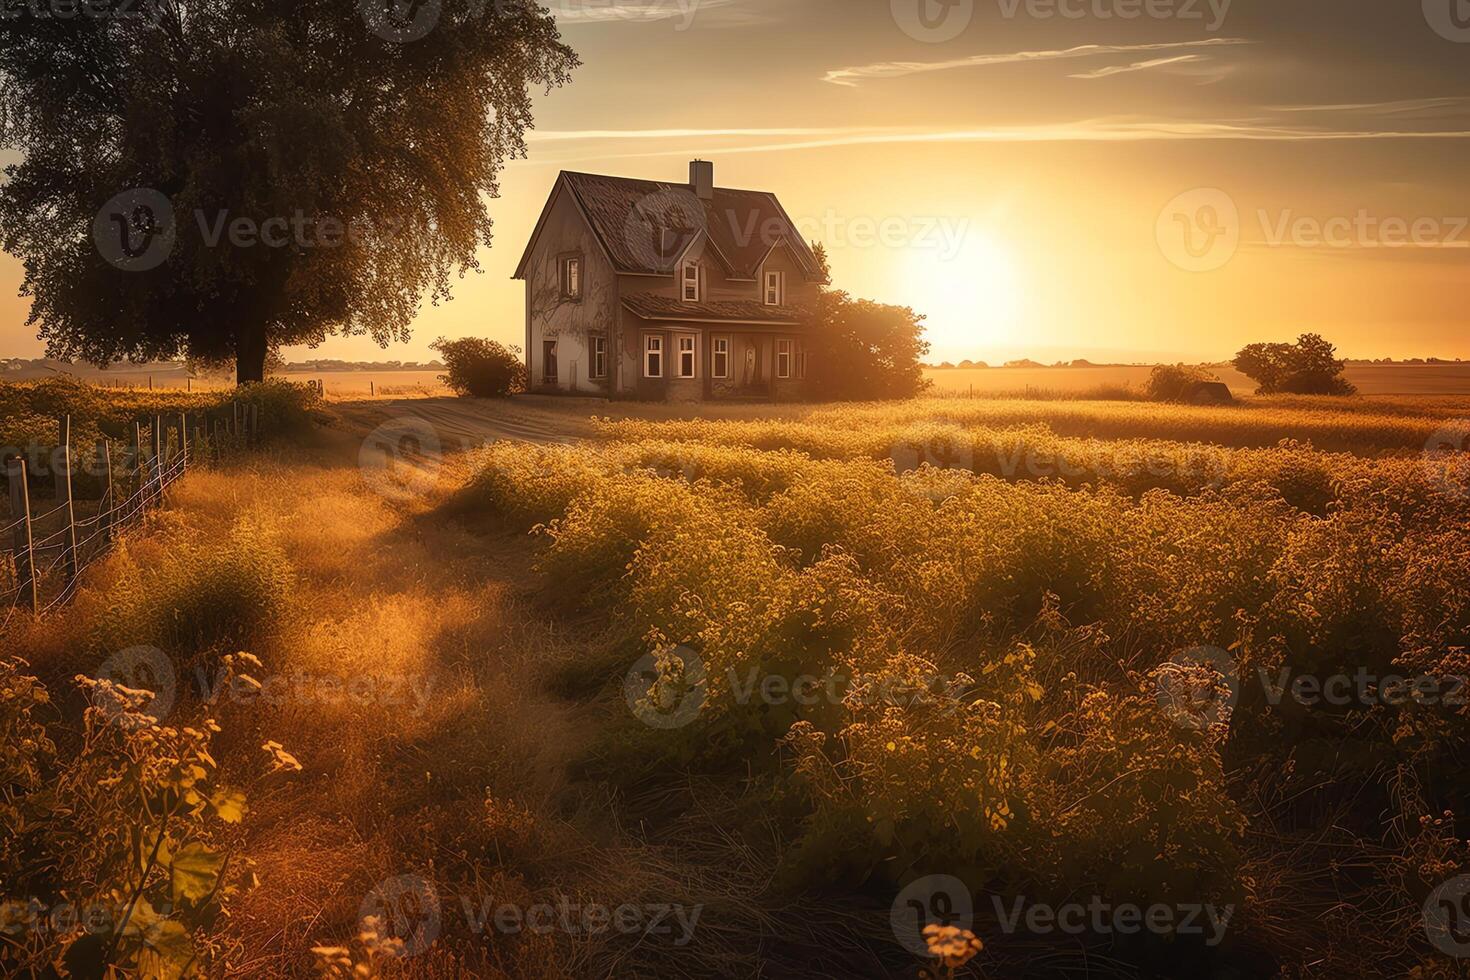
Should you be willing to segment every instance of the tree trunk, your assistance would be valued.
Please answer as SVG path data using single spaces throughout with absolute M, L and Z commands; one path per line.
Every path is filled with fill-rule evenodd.
M 265 377 L 265 365 L 268 348 L 264 323 L 243 323 L 236 333 L 236 374 L 237 384 L 263 381 Z

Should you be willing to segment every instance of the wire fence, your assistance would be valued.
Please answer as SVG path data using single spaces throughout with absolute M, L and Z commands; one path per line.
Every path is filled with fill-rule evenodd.
M 192 469 L 259 442 L 259 405 L 236 402 L 224 411 L 153 417 L 150 423 L 135 422 L 133 439 L 118 456 L 112 439 L 98 440 L 92 460 L 98 491 L 95 501 L 75 499 L 74 463 L 81 457 L 71 440 L 71 417 L 59 419 L 59 445 L 46 457 L 56 462 L 52 482 L 56 502 L 40 510 L 33 509 L 34 488 L 39 482 L 23 457 L 13 456 L 3 462 L 8 483 L 10 514 L 0 525 L 0 547 L 7 547 L 0 559 L 0 632 L 17 616 L 44 617 L 73 598 L 87 569 L 107 555 L 120 533 L 143 522 L 151 511 L 163 504 L 174 484 Z

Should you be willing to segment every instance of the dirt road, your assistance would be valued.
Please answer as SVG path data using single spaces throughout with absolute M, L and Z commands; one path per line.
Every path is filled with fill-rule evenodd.
M 445 452 L 460 451 L 500 440 L 516 440 L 541 443 L 571 443 L 591 433 L 590 416 L 607 412 L 607 403 L 600 400 L 522 396 L 510 400 L 499 400 L 449 397 L 440 398 L 337 402 L 330 406 L 351 432 L 365 435 L 391 420 L 416 424 L 425 422 L 433 431 Z

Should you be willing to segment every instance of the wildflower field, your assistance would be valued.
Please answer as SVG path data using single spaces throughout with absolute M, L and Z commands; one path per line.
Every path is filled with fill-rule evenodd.
M 560 446 L 505 441 L 443 456 L 400 488 L 364 449 L 363 419 L 282 386 L 285 439 L 196 471 L 86 575 L 74 601 L 49 618 L 16 618 L 0 636 L 0 974 L 24 976 L 517 977 L 648 976 L 1461 976 L 1467 961 L 1461 921 L 1470 884 L 1465 676 L 1470 673 L 1470 476 L 1464 401 L 1257 399 L 1214 410 L 1131 403 L 930 400 L 833 408 L 738 406 L 723 421 L 674 406 L 620 406 L 617 420 L 528 401 L 512 410 L 580 441 Z M 133 405 L 70 409 L 104 433 Z
M 922 919 L 962 918 L 984 942 L 976 963 L 1000 971 L 1100 968 L 1125 977 L 1197 967 L 1238 975 L 1364 975 L 1454 968 L 1436 911 L 1443 888 L 1466 868 L 1466 709 L 1459 685 L 1470 666 L 1470 477 L 1462 427 L 1443 404 L 1282 401 L 1222 410 L 1127 404 L 928 401 L 824 410 L 776 420 L 601 420 L 596 441 L 570 448 L 496 444 L 481 454 L 461 505 L 534 534 L 540 571 L 604 630 L 603 681 L 628 707 L 593 767 L 640 793 L 697 774 L 708 783 L 684 801 L 694 811 L 712 787 L 776 814 L 775 893 L 841 888 L 916 906 Z M 1074 904 L 1219 912 L 1213 929 L 1113 929 L 1105 919 L 1076 933 L 1008 915 L 1011 909 Z

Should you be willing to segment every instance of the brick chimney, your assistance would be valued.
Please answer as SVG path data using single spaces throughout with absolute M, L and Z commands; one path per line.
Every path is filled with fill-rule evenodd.
M 714 173 L 713 162 L 698 160 L 690 162 L 690 187 L 699 198 L 706 200 L 711 200 L 713 196 L 714 182 Z

